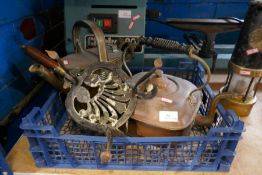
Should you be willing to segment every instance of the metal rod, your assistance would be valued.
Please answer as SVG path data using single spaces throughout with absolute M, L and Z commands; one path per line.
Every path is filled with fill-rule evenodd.
M 230 74 L 227 86 L 226 85 L 226 90 L 227 92 L 230 86 L 233 75 L 233 72 L 231 70 Z
M 242 100 L 244 102 L 245 102 L 248 94 L 251 86 L 254 80 L 254 78 L 253 76 L 249 84 L 248 88 L 244 97 Z
M 230 69 L 228 69 L 227 76 L 225 84 L 226 85 L 228 84 L 230 75 L 231 75 L 231 73 Z M 226 86 L 224 87 L 226 88 Z
M 262 78 L 262 77 L 260 77 L 258 82 L 255 88 L 253 97 L 255 97 L 260 83 Z
M 14 106 L 7 116 L 4 117 L 3 120 L 0 120 L 0 126 L 4 126 L 10 124 L 21 112 L 31 101 L 38 93 L 43 86 L 44 85 L 44 81 L 42 81 L 36 85 L 23 99 Z
M 215 46 L 215 41 L 217 33 L 213 32 L 215 33 L 212 32 L 211 33 L 207 33 L 207 46 L 208 50 L 210 50 L 212 54 L 211 59 L 212 57 L 212 61 L 211 72 L 214 73 L 217 59 L 217 53 L 216 53 L 214 48 Z
M 227 92 L 231 83 L 231 81 L 233 76 L 233 72 L 231 68 L 231 64 L 228 63 L 228 76 L 226 81 L 226 85 L 224 91 L 225 92 Z

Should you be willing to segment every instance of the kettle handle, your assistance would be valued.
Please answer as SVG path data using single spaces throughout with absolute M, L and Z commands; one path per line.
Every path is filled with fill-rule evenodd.
M 133 90 L 136 95 L 145 99 L 150 99 L 156 96 L 157 92 L 157 86 L 154 84 L 152 84 L 153 87 L 151 92 L 149 93 L 141 92 L 138 90 L 138 86 L 146 80 L 153 74 L 155 73 L 155 71 L 159 68 L 154 67 L 153 68 L 137 81 L 133 88 Z
M 154 84 L 152 84 L 153 88 L 152 89 L 149 93 L 141 92 L 138 90 L 138 86 L 146 80 L 150 78 L 158 69 L 162 67 L 163 63 L 161 58 L 159 57 L 154 60 L 154 67 L 150 70 L 142 77 L 137 81 L 133 88 L 133 90 L 135 93 L 137 95 L 145 99 L 150 99 L 156 96 L 157 92 L 157 86 Z
M 82 53 L 86 52 L 84 48 L 83 48 L 79 38 L 80 38 L 80 29 L 83 28 L 90 28 L 93 33 L 95 36 L 97 43 L 99 57 L 99 61 L 102 62 L 108 62 L 107 51 L 106 49 L 105 38 L 103 31 L 92 21 L 88 20 L 82 20 L 78 21 L 74 24 L 72 32 L 72 36 L 74 48 L 77 54 L 78 53 Z

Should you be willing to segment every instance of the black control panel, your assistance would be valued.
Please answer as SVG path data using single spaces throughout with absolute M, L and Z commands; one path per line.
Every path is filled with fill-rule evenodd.
M 115 34 L 119 31 L 117 30 L 118 28 L 118 23 L 117 25 L 118 21 L 117 22 L 118 17 L 117 14 L 89 14 L 88 19 L 95 21 L 98 26 L 102 29 L 105 34 Z

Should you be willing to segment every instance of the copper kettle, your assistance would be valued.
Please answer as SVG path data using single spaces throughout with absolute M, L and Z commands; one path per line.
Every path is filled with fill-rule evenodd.
M 180 136 L 189 135 L 192 126 L 200 105 L 201 104 L 202 94 L 200 91 L 191 92 L 197 88 L 194 84 L 184 79 L 170 75 L 164 74 L 162 70 L 158 69 L 152 74 L 150 78 L 144 81 L 139 87 L 139 91 L 149 92 L 154 85 L 157 89 L 155 96 L 151 99 L 146 99 L 144 98 L 138 99 L 135 111 L 132 117 L 136 122 L 136 134 L 139 136 L 145 136 L 149 137 L 156 136 Z M 133 81 L 136 82 L 147 73 L 146 72 L 142 72 L 133 76 Z M 154 61 L 155 67 L 159 66 L 159 59 Z

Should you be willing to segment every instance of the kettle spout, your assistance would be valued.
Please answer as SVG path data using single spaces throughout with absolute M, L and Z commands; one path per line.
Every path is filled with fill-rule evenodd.
M 217 105 L 220 100 L 228 98 L 232 98 L 236 97 L 236 94 L 231 92 L 222 92 L 224 93 L 217 94 L 213 99 L 211 103 L 211 106 L 209 111 L 208 116 L 198 115 L 196 116 L 195 121 L 195 125 L 206 126 L 211 126 L 214 121 L 215 116 L 216 108 Z

